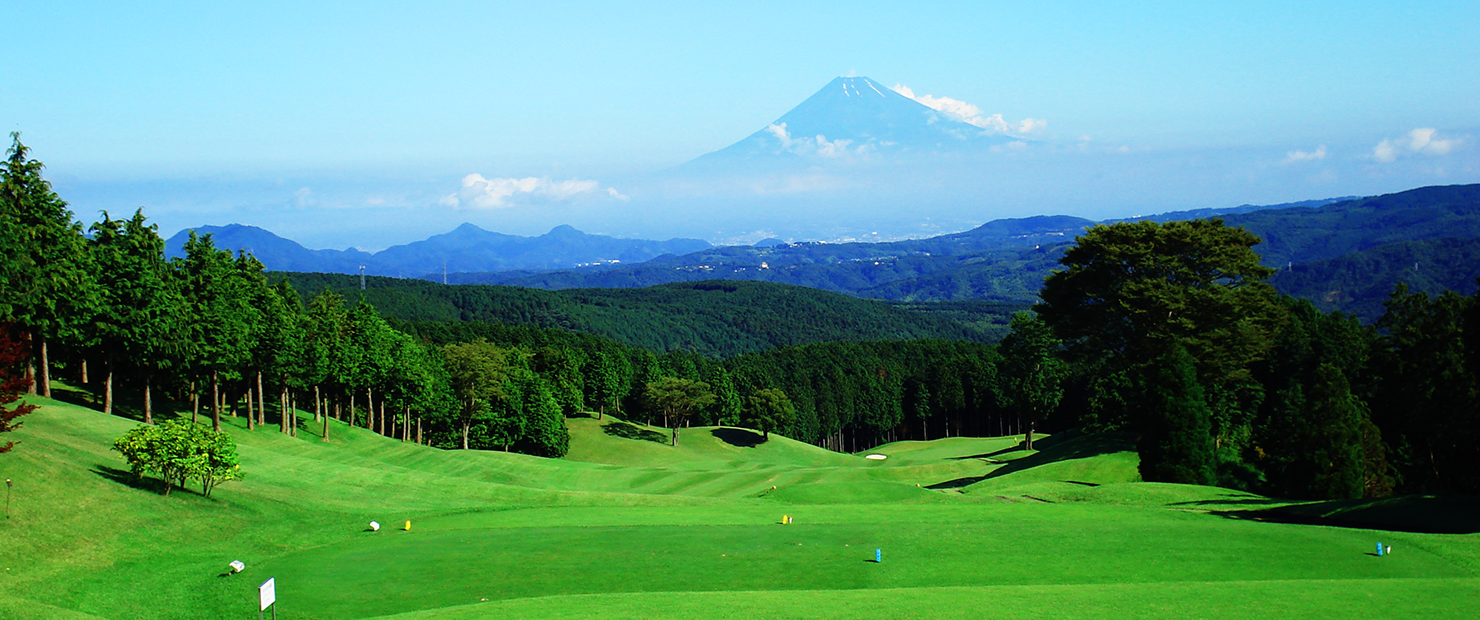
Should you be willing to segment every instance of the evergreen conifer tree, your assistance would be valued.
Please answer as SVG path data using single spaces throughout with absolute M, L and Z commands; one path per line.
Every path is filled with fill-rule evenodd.
M 1210 414 L 1191 356 L 1179 343 L 1174 342 L 1148 371 L 1142 388 L 1144 415 L 1141 426 L 1143 431 L 1138 446 L 1141 477 L 1147 481 L 1208 485 L 1215 483 L 1214 445 L 1211 433 Z

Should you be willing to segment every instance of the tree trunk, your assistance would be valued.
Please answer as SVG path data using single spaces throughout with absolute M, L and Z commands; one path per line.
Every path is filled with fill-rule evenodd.
M 366 426 L 367 430 L 374 431 L 375 429 L 375 414 L 376 414 L 373 397 L 373 389 L 367 386 Z
M 152 374 L 146 374 L 144 381 L 144 424 L 153 425 L 151 392 Z
M 468 449 L 468 438 L 469 434 L 470 424 L 465 422 L 462 426 L 461 449 L 466 450 Z
M 355 393 L 351 390 L 348 408 L 348 425 L 353 428 L 356 424 L 355 399 Z
M 213 398 L 212 408 L 213 430 L 220 433 L 221 427 L 220 423 L 221 415 L 221 405 L 218 373 L 213 371 L 212 378 L 212 400 Z
M 255 409 L 253 405 L 253 392 L 249 387 L 246 391 L 247 425 L 247 430 L 253 430 L 256 425 L 256 418 Z
M 422 434 L 421 418 L 418 416 L 416 423 L 416 441 L 418 445 L 423 445 Z
M 286 387 L 282 387 L 279 396 L 280 418 L 280 433 L 289 434 L 290 424 L 289 416 L 291 415 L 288 403 L 288 395 Z
M 85 386 L 88 382 L 88 364 L 85 358 L 80 361 L 81 376 L 80 377 L 82 385 Z
M 196 388 L 196 382 L 192 381 L 190 385 L 192 406 L 192 424 L 197 422 L 199 406 L 199 394 Z
M 262 377 L 260 369 L 257 374 L 258 409 L 258 423 L 262 425 L 266 425 L 265 408 L 265 392 L 263 388 Z
M 48 346 L 47 341 L 43 334 L 40 344 L 41 371 L 42 391 L 42 395 L 47 398 L 52 398 L 51 386 L 49 378 L 49 369 Z
M 105 376 L 103 413 L 106 415 L 112 415 L 113 403 L 113 395 L 112 390 L 114 371 L 114 365 L 110 355 L 107 371 Z
M 410 407 L 407 405 L 403 414 L 401 434 L 401 440 L 404 442 L 409 441 L 410 437 Z
M 380 404 L 379 414 L 380 420 L 379 427 L 379 431 L 381 435 L 387 436 L 387 421 L 385 407 L 385 400 L 383 398 Z M 393 427 L 391 432 L 394 432 Z M 392 422 L 392 427 L 394 426 Z

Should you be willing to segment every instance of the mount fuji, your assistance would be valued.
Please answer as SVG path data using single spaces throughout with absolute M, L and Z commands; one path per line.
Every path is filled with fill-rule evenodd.
M 766 127 L 723 149 L 703 155 L 683 165 L 679 169 L 717 171 L 742 163 L 761 164 L 772 162 L 780 164 L 842 162 L 941 152 L 954 153 L 986 150 L 991 147 L 1024 140 L 1018 137 L 973 125 L 953 115 L 932 108 L 866 77 L 838 77 L 810 97 Z

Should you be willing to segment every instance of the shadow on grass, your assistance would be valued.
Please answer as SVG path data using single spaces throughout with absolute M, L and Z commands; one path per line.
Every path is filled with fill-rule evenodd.
M 987 474 L 985 478 L 993 478 L 1035 467 L 1057 462 L 1091 457 L 1135 449 L 1135 434 L 1120 432 L 1110 432 L 1091 435 L 1081 435 L 1068 439 L 1050 440 L 1070 433 L 1062 433 L 1040 442 L 1035 442 L 1035 447 L 1041 449 L 1034 454 L 1010 461 L 1003 466 Z
M 617 421 L 603 425 L 602 429 L 605 434 L 627 439 L 644 440 L 664 444 L 669 443 L 669 437 L 662 433 L 641 428 L 629 423 Z
M 146 491 L 159 495 L 163 495 L 164 483 L 158 479 L 146 477 L 139 478 L 129 471 L 107 466 L 98 466 L 90 470 L 98 476 L 134 489 Z M 182 493 L 204 498 L 204 494 L 186 487 L 174 486 L 171 491 L 171 496 Z
M 972 455 L 954 457 L 950 457 L 951 460 L 971 460 L 976 459 L 991 460 L 1002 455 L 1024 450 L 1024 442 L 1020 442 L 1015 446 L 992 452 Z
M 1083 435 L 1078 429 L 1071 429 L 1051 435 L 1042 436 L 1034 442 L 1034 449 L 1041 452 Z M 950 457 L 954 460 L 987 459 L 1022 451 L 1026 449 L 1026 439 L 1020 440 L 1013 446 L 992 452 L 965 456 Z
M 1211 511 L 1211 513 L 1225 518 L 1269 522 L 1422 533 L 1471 534 L 1480 532 L 1480 520 L 1474 516 L 1480 513 L 1480 496 L 1427 496 L 1411 495 L 1391 498 L 1353 500 L 1337 500 L 1250 510 Z
M 759 433 L 746 429 L 726 427 L 720 427 L 711 431 L 712 436 L 730 445 L 740 447 L 754 447 L 766 441 L 766 439 Z
M 924 487 L 931 490 L 945 490 L 961 488 L 971 485 L 986 479 L 990 475 L 984 475 L 980 476 L 974 476 L 959 478 L 942 482 Z
M 1283 504 L 1288 502 L 1281 500 L 1270 498 L 1244 498 L 1246 499 L 1203 500 L 1179 502 L 1172 503 L 1167 505 L 1174 506 L 1194 506 L 1217 505 L 1266 505 Z

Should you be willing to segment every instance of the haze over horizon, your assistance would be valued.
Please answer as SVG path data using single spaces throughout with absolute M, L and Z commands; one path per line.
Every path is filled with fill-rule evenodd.
M 1461 1 L 1372 8 L 1333 3 L 1190 6 L 1184 4 L 878 7 L 823 3 L 714 9 L 690 4 L 487 6 L 434 2 L 406 8 L 335 3 L 267 3 L 242 7 L 116 7 L 61 3 L 0 7 L 21 58 L 7 65 L 0 116 L 47 166 L 47 176 L 83 222 L 141 207 L 166 237 L 186 227 L 237 223 L 258 226 L 311 247 L 375 250 L 444 233 L 467 221 L 490 231 L 531 236 L 566 223 L 591 234 L 658 239 L 693 236 L 714 242 L 919 236 L 963 230 L 997 218 L 1060 214 L 1100 219 L 1195 208 L 1277 203 L 1479 181 L 1480 5 Z M 747 142 L 761 151 L 704 171 L 684 164 Z M 864 103 L 872 107 L 853 124 L 836 122 Z

